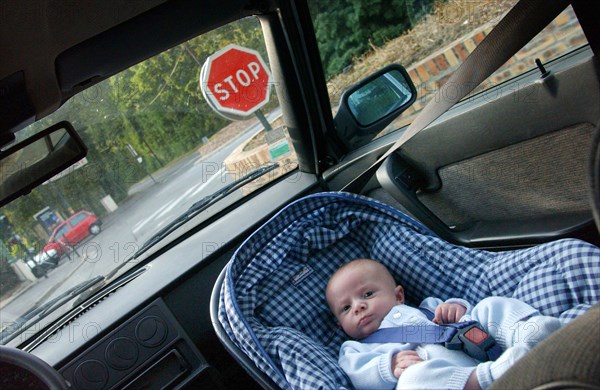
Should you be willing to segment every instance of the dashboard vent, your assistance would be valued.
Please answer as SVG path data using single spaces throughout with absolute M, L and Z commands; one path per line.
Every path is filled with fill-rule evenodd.
M 87 312 L 104 300 L 115 293 L 119 289 L 145 272 L 151 266 L 146 266 L 140 268 L 116 281 L 111 284 L 97 294 L 86 300 L 78 306 L 73 308 L 71 312 L 61 318 L 48 327 L 25 346 L 22 349 L 29 352 L 45 341 L 60 336 L 63 331 L 68 329 L 70 325 Z

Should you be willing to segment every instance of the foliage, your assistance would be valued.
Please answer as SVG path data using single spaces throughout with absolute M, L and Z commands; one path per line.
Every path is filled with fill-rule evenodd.
M 51 116 L 32 125 L 24 132 L 33 133 L 66 118 L 72 123 L 88 147 L 88 164 L 57 180 L 39 187 L 26 196 L 20 198 L 3 207 L 1 211 L 13 225 L 16 233 L 33 246 L 38 247 L 44 245 L 35 230 L 33 215 L 47 206 L 67 218 L 72 212 L 84 209 L 101 216 L 106 212 L 99 201 L 108 194 L 118 203 L 126 199 L 129 187 L 143 179 L 150 172 L 155 172 L 181 156 L 198 149 L 204 136 L 209 138 L 226 125 L 229 121 L 214 113 L 205 101 L 199 85 L 200 70 L 208 56 L 232 42 L 257 50 L 267 60 L 261 29 L 257 18 L 248 18 L 215 30 L 170 49 L 114 76 L 73 97 Z M 127 145 L 131 145 L 142 159 L 141 165 L 129 151 Z M 5 241 L 11 237 L 1 237 Z
M 155 172 L 184 155 L 198 149 L 204 137 L 209 138 L 229 122 L 213 112 L 202 95 L 199 84 L 200 70 L 208 56 L 232 42 L 257 50 L 267 60 L 266 52 L 259 23 L 255 18 L 247 18 L 202 35 L 151 58 L 99 83 L 68 101 L 53 115 L 31 126 L 26 132 L 38 131 L 63 119 L 69 120 L 78 131 L 88 147 L 88 164 L 57 180 L 39 187 L 26 196 L 12 202 L 1 210 L 27 245 L 41 247 L 44 243 L 35 231 L 36 222 L 32 216 L 47 206 L 65 217 L 80 209 L 90 210 L 101 217 L 105 212 L 99 201 L 106 196 L 111 196 L 118 204 L 126 199 L 128 188 L 142 179 L 150 172 Z M 339 72 L 372 46 L 381 45 L 411 26 L 431 5 L 434 0 L 333 0 L 329 1 L 313 0 L 310 4 L 319 43 L 328 76 Z M 141 165 L 128 150 L 129 144 L 142 159 Z M 277 100 L 272 98 L 265 111 L 273 108 Z
M 11 255 L 9 251 L 6 247 L 3 242 L 0 242 L 0 297 L 14 288 L 19 284 L 19 280 L 17 276 L 9 264 L 9 260 L 13 260 Z
M 5 294 L 9 292 L 13 289 L 19 284 L 19 280 L 15 273 L 10 266 L 5 260 L 4 258 L 0 258 L 0 298 Z
M 322 60 L 324 64 L 327 79 L 339 73 L 352 64 L 353 59 L 358 57 L 371 48 L 384 45 L 388 40 L 396 37 L 415 24 L 418 19 L 429 11 L 433 4 L 433 0 L 333 0 L 329 1 L 315 0 L 310 0 L 309 3 Z

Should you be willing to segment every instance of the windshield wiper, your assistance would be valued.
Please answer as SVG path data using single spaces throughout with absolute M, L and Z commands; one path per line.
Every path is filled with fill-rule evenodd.
M 241 187 L 254 180 L 279 167 L 279 163 L 270 163 L 260 167 L 253 171 L 245 175 L 215 192 L 202 198 L 191 206 L 182 214 L 172 221 L 166 226 L 149 238 L 131 258 L 136 258 L 182 225 L 213 204 L 222 199 Z
M 75 298 L 92 287 L 105 279 L 106 276 L 98 275 L 71 288 L 49 301 L 41 305 L 32 308 L 15 321 L 0 332 L 0 344 L 5 344 L 15 338 L 23 330 L 32 326 L 40 320 L 70 300 Z
M 33 307 L 20 317 L 16 321 L 0 331 L 0 344 L 5 344 L 9 342 L 19 335 L 23 330 L 34 325 L 47 315 L 51 313 L 69 301 L 78 297 L 82 294 L 101 282 L 111 279 L 126 263 L 140 255 L 182 225 L 213 204 L 250 182 L 277 168 L 279 163 L 271 163 L 266 165 L 262 166 L 196 202 L 183 213 L 145 242 L 139 250 L 131 257 L 106 275 L 99 275 L 83 282 L 71 288 L 49 301 L 38 306 Z

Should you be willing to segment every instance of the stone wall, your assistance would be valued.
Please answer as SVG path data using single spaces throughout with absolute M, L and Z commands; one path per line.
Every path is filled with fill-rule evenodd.
M 277 162 L 279 167 L 242 188 L 241 191 L 245 195 L 294 169 L 298 166 L 297 161 L 297 156 L 292 146 L 292 142 L 289 136 L 287 129 L 281 127 L 271 130 L 271 132 L 280 132 L 281 136 L 273 142 L 267 143 L 264 130 L 262 131 L 239 146 L 224 160 L 223 164 L 229 174 L 235 180 L 270 162 Z M 287 146 L 287 150 L 282 153 L 272 153 L 277 149 L 272 147 L 280 145 Z M 259 138 L 261 142 L 254 142 Z

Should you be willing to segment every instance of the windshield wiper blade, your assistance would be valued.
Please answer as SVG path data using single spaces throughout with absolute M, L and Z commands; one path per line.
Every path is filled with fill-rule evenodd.
M 70 300 L 75 298 L 87 290 L 105 279 L 105 276 L 99 275 L 75 286 L 62 293 L 48 302 L 32 308 L 15 321 L 0 332 L 0 344 L 5 344 L 13 339 L 25 329 L 25 326 L 30 327 L 49 314 Z
M 279 167 L 279 163 L 270 163 L 264 165 L 249 173 L 209 195 L 204 197 L 192 205 L 182 214 L 176 218 L 146 241 L 132 257 L 134 259 L 146 251 L 151 247 L 160 241 L 182 225 L 213 204 L 222 199 L 243 186 L 252 181 Z

